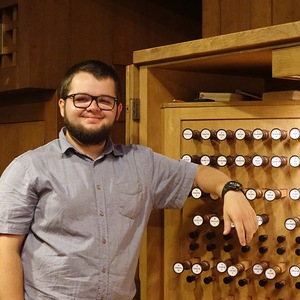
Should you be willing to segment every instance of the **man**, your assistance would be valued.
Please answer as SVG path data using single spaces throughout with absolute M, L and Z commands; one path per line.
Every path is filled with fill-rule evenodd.
M 31 300 L 52 299 L 67 300 L 93 299 L 130 300 L 135 294 L 134 277 L 142 234 L 152 210 L 159 208 L 181 208 L 192 187 L 197 186 L 205 191 L 224 196 L 224 234 L 228 234 L 233 221 L 242 246 L 249 242 L 257 228 L 257 221 L 255 213 L 241 191 L 239 185 L 229 183 L 231 179 L 216 169 L 180 161 L 176 161 L 152 152 L 149 148 L 136 145 L 123 146 L 113 144 L 109 136 L 115 121 L 119 118 L 123 106 L 118 101 L 120 90 L 119 80 L 112 68 L 99 61 L 85 61 L 72 67 L 67 73 L 62 83 L 59 105 L 65 124 L 57 139 L 37 149 L 28 152 L 15 159 L 4 172 L 0 180 L 0 300 L 15 300 L 24 299 Z

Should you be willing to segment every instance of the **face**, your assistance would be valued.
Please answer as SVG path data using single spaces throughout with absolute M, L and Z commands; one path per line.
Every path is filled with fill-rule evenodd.
M 60 112 L 64 119 L 67 130 L 67 135 L 76 142 L 85 145 L 95 145 L 103 143 L 108 137 L 112 129 L 114 122 L 119 118 L 122 108 L 121 104 L 117 105 L 110 111 L 102 111 L 97 105 L 95 101 L 86 109 L 76 108 L 73 104 L 72 97 L 65 100 L 61 99 L 59 101 Z M 84 93 L 94 96 L 107 95 L 114 97 L 116 96 L 115 85 L 114 81 L 110 78 L 98 80 L 91 74 L 84 72 L 80 72 L 73 77 L 70 87 L 69 94 Z

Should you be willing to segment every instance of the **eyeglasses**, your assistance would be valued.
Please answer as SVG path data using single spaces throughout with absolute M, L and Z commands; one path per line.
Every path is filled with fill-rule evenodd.
M 97 105 L 101 110 L 105 110 L 108 111 L 113 109 L 117 101 L 117 97 L 107 96 L 109 95 L 92 96 L 88 94 L 80 93 L 76 93 L 78 94 L 72 94 L 67 96 L 66 99 L 68 98 L 72 98 L 74 106 L 77 108 L 82 108 L 86 109 L 87 108 L 91 105 L 94 100 L 96 101 Z

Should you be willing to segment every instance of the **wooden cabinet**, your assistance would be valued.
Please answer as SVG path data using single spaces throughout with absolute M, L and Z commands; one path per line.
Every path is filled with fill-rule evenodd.
M 300 89 L 299 81 L 286 80 L 272 77 L 272 53 L 278 49 L 299 46 L 300 42 L 299 34 L 300 28 L 300 22 L 290 23 L 212 37 L 159 47 L 135 51 L 133 57 L 133 65 L 127 67 L 127 105 L 126 116 L 127 124 L 126 139 L 128 143 L 138 143 L 146 145 L 158 152 L 170 155 L 170 152 L 165 153 L 163 143 L 166 131 L 173 131 L 174 127 L 179 126 L 171 121 L 162 122 L 161 115 L 161 106 L 171 102 L 175 99 L 186 100 L 196 97 L 200 90 L 231 92 L 238 88 L 256 94 L 261 94 L 266 91 L 286 89 Z M 164 285 L 170 287 L 164 276 L 164 256 L 168 255 L 169 249 L 165 247 L 164 241 L 174 238 L 174 234 L 168 235 L 164 230 L 164 222 L 169 221 L 164 218 L 163 212 L 154 212 L 150 219 L 148 228 L 145 233 L 143 245 L 141 250 L 140 265 L 141 295 L 142 299 L 164 299 Z M 140 108 L 139 114 L 136 114 L 136 107 Z M 264 115 L 263 106 L 259 112 Z M 267 105 L 272 108 L 272 101 Z M 223 108 L 215 108 L 219 111 Z M 180 142 L 177 135 L 175 138 Z M 214 116 L 210 114 L 213 121 Z M 172 223 L 168 226 L 176 225 Z

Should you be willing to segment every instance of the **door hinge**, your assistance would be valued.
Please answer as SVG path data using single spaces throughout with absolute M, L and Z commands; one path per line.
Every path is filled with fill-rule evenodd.
M 140 119 L 140 99 L 138 98 L 131 98 L 130 103 L 131 101 L 131 116 L 133 121 L 139 121 Z

